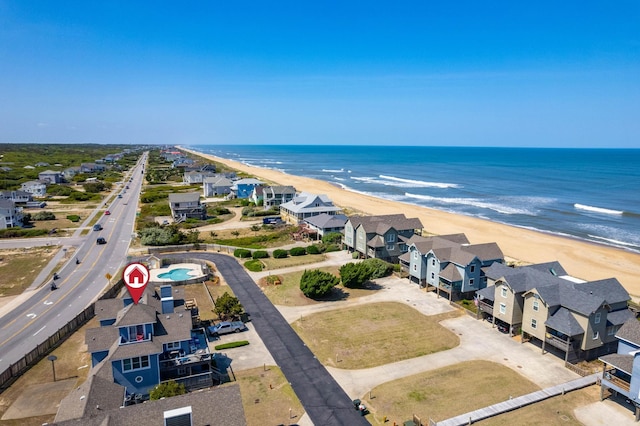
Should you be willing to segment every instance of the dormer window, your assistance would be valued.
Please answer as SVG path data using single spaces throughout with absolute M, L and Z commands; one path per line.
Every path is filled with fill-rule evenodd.
M 148 340 L 148 336 L 145 335 L 144 326 L 145 325 L 133 325 L 135 326 L 131 326 L 127 327 L 128 335 L 128 341 L 130 342 Z
M 392 243 L 395 242 L 396 238 L 395 239 L 395 234 L 388 234 L 387 237 L 387 241 L 388 243 Z

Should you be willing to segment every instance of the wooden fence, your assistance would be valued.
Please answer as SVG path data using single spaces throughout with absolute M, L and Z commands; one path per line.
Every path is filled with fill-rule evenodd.
M 22 375 L 51 352 L 82 326 L 95 316 L 95 303 L 92 303 L 74 318 L 59 329 L 46 340 L 13 364 L 0 374 L 0 393 L 4 392 L 14 382 Z M 106 299 L 115 297 L 119 291 L 123 288 L 124 284 L 123 280 L 119 280 L 102 295 L 100 299 Z

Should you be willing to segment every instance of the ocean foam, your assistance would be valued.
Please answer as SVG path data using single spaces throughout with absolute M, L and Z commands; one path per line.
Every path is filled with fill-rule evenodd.
M 502 214 L 512 215 L 513 214 L 520 214 L 534 216 L 536 215 L 535 211 L 527 210 L 529 209 L 518 208 L 501 204 L 492 203 L 472 198 L 451 198 L 435 197 L 417 194 L 405 193 L 406 197 L 414 198 L 439 204 L 444 204 L 465 205 L 492 210 Z
M 377 184 L 387 186 L 392 186 L 398 188 L 415 188 L 419 187 L 444 188 L 458 188 L 459 186 L 455 184 L 435 182 L 430 182 L 396 178 L 389 176 L 381 175 L 377 177 L 351 177 L 351 179 L 369 184 Z
M 581 210 L 587 211 L 604 214 L 615 215 L 621 215 L 625 212 L 622 211 L 603 208 L 591 206 L 575 203 L 574 208 Z

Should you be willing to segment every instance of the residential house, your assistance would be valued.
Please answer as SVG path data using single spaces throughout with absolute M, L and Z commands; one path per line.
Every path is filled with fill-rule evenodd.
M 485 269 L 485 274 L 493 285 L 477 292 L 477 303 L 480 312 L 498 326 L 507 330 L 512 335 L 520 330 L 523 341 L 540 341 L 543 352 L 560 348 L 566 360 L 589 359 L 615 350 L 614 334 L 618 327 L 632 315 L 627 306 L 630 296 L 615 278 L 588 282 L 569 276 L 558 261 L 525 266 L 515 268 L 496 263 Z
M 53 424 L 57 426 L 129 426 L 133 424 L 137 426 L 199 426 L 204 425 L 227 426 L 247 426 L 240 390 L 240 386 L 236 383 L 171 397 L 124 406 L 122 400 L 122 388 L 92 375 L 84 384 L 72 390 L 61 402 Z
M 296 189 L 292 186 L 265 186 L 262 191 L 263 193 L 263 204 L 265 210 L 269 210 L 278 208 L 282 204 L 291 201 L 296 195 Z
M 180 156 L 180 157 L 175 158 L 172 163 L 172 168 L 179 168 L 191 166 L 195 164 L 195 160 L 192 159 L 184 156 Z
M 148 395 L 153 388 L 162 382 L 172 380 L 182 383 L 189 389 L 199 388 L 212 386 L 217 379 L 211 367 L 211 355 L 208 349 L 204 329 L 193 329 L 191 312 L 184 307 L 183 288 L 179 286 L 173 287 L 168 283 L 157 288 L 148 285 L 140 301 L 136 305 L 128 294 L 121 298 L 100 300 L 96 302 L 95 310 L 100 326 L 87 330 L 85 338 L 91 358 L 92 374 L 100 378 L 123 386 L 130 399 L 138 395 Z
M 205 164 L 200 167 L 200 171 L 205 172 L 215 173 L 216 171 L 216 166 L 213 164 L 208 163 L 206 164 Z
M 29 202 L 33 201 L 33 194 L 25 191 L 19 190 L 6 190 L 4 191 L 0 191 L 0 199 L 5 199 L 10 200 L 17 204 L 25 204 Z
M 77 166 L 73 166 L 65 169 L 62 172 L 63 180 L 64 178 L 66 181 L 70 181 L 74 178 L 73 177 L 81 173 L 81 167 Z
M 262 186 L 265 184 L 257 179 L 251 178 L 244 178 L 246 179 L 241 179 L 234 182 L 231 188 L 231 192 L 230 194 L 232 198 L 248 199 L 256 186 Z
M 403 214 L 393 214 L 389 215 L 367 216 L 350 216 L 345 224 L 343 244 L 348 251 L 359 254 L 361 258 L 378 258 L 393 263 L 397 263 L 401 255 L 407 252 L 407 242 L 413 235 L 422 233 L 423 225 L 418 218 L 408 218 Z
M 21 184 L 21 190 L 29 193 L 37 197 L 41 197 L 46 195 L 47 185 L 45 182 L 39 181 L 29 181 Z
M 39 162 L 35 164 L 35 167 L 49 167 L 50 165 L 49 163 L 45 162 Z
M 107 166 L 103 164 L 99 164 L 94 162 L 90 162 L 86 163 L 81 163 L 80 168 L 81 172 L 84 173 L 92 173 L 104 171 L 107 169 Z
M 203 180 L 203 195 L 205 198 L 218 196 L 222 195 L 226 195 L 230 194 L 233 183 L 231 179 L 221 175 L 216 175 L 209 177 L 205 177 Z
M 48 170 L 46 171 L 40 172 L 38 175 L 38 179 L 42 182 L 48 183 L 51 184 L 57 184 L 62 182 L 62 175 L 61 173 L 57 171 Z
M 587 282 L 577 282 L 566 280 L 550 286 L 537 286 L 524 294 L 524 304 L 522 324 L 522 340 L 534 340 L 541 341 L 543 354 L 547 345 L 564 351 L 566 362 L 571 357 L 575 360 L 594 359 L 598 356 L 616 351 L 618 342 L 615 338 L 615 333 L 626 320 L 633 317 L 633 313 L 627 308 L 630 296 L 616 278 Z
M 206 205 L 201 203 L 199 193 L 195 192 L 190 192 L 188 193 L 175 193 L 169 194 L 169 202 L 172 216 L 177 222 L 182 221 L 188 218 L 194 218 L 202 220 L 206 219 Z
M 215 176 L 215 174 L 211 172 L 194 171 L 190 172 L 185 172 L 183 175 L 183 182 L 189 184 L 199 184 L 203 183 L 204 179 L 206 178 Z
M 22 207 L 16 206 L 15 202 L 11 200 L 7 199 L 0 199 L 0 229 L 3 229 L 20 226 L 22 225 L 23 211 Z
M 304 192 L 298 194 L 291 200 L 280 205 L 280 215 L 285 222 L 296 224 L 300 223 L 305 219 L 325 213 L 329 215 L 343 214 L 342 209 L 333 205 L 333 202 L 325 195 L 317 195 Z
M 423 237 L 415 234 L 407 241 L 408 251 L 400 257 L 400 263 L 402 267 L 408 274 L 409 280 L 427 288 L 435 290 L 438 295 L 443 291 L 450 300 L 469 298 L 473 297 L 476 291 L 487 286 L 487 279 L 482 270 L 495 262 L 504 263 L 504 255 L 496 243 L 470 244 L 464 233 L 439 236 Z
M 633 404 L 635 412 L 635 421 L 640 421 L 640 322 L 635 318 L 630 318 L 620 327 L 615 336 L 618 340 L 617 353 L 602 356 L 598 359 L 603 362 L 603 374 L 600 382 L 601 388 L 601 400 L 604 399 L 606 390 L 616 394 L 620 394 Z
M 305 230 L 308 235 L 315 235 L 318 240 L 322 239 L 323 236 L 331 232 L 342 233 L 344 230 L 345 225 L 348 219 L 346 215 L 341 214 L 331 215 L 324 213 L 318 215 L 309 217 L 303 220 L 302 225 L 304 226 Z
M 260 185 L 259 186 L 255 186 L 252 191 L 248 198 L 254 205 L 258 206 L 262 204 L 264 200 L 263 197 L 263 187 L 264 186 Z

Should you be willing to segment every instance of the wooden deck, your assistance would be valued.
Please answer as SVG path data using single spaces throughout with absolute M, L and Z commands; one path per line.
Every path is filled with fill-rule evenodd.
M 467 425 L 504 413 L 568 392 L 586 387 L 595 384 L 600 376 L 600 372 L 591 375 L 525 395 L 518 397 L 477 410 L 435 423 L 430 423 L 431 425 L 444 426 L 462 426 Z

